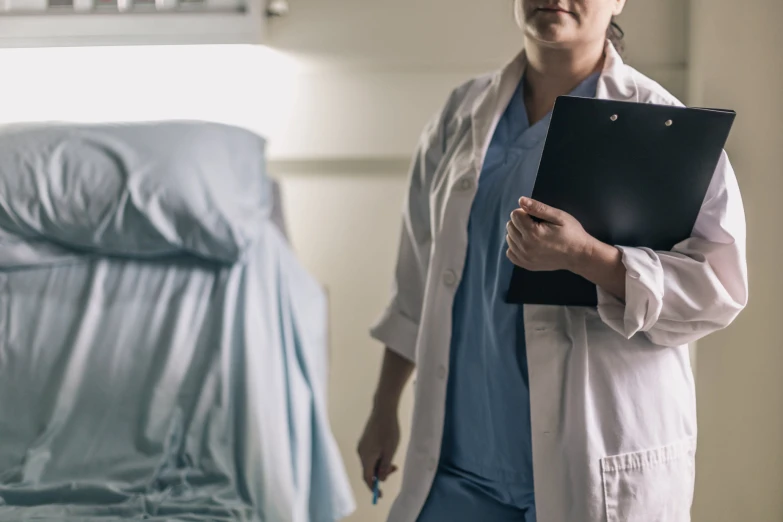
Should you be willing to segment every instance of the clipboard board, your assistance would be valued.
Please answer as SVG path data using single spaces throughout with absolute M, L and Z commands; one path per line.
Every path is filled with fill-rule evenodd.
M 729 110 L 680 107 L 563 96 L 556 100 L 532 196 L 535 199 L 573 215 L 591 235 L 608 244 L 632 247 L 647 247 L 657 251 L 667 251 L 690 236 L 737 114 Z M 594 284 L 568 271 L 532 272 L 515 266 L 506 297 L 507 303 L 522 304 L 597 307 L 597 290 Z

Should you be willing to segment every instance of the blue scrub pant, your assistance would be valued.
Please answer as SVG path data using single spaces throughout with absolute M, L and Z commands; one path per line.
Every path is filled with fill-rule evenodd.
M 427 500 L 417 522 L 536 522 L 535 508 L 522 509 L 504 503 L 492 495 L 492 491 L 487 490 L 476 483 L 465 478 L 441 466 L 437 473 Z

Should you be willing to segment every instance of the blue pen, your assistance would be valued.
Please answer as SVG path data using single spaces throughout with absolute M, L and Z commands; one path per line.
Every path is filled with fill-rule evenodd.
M 373 483 L 373 505 L 377 505 L 378 500 L 380 491 L 379 490 L 379 482 L 380 482 L 378 477 L 380 468 L 380 461 L 378 461 L 374 470 Z

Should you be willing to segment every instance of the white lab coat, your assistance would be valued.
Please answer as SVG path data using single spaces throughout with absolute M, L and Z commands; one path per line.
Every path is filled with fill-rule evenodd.
M 621 247 L 627 272 L 625 304 L 600 290 L 598 309 L 528 306 L 524 308 L 529 374 L 535 492 L 538 522 L 688 522 L 694 487 L 694 458 L 697 431 L 694 385 L 687 344 L 730 324 L 746 304 L 748 292 L 745 253 L 745 219 L 739 188 L 727 156 L 723 154 L 690 239 L 678 244 L 670 253 Z M 452 325 L 452 305 L 465 260 L 469 214 L 483 160 L 496 126 L 522 76 L 525 65 L 524 51 L 499 73 L 473 80 L 455 90 L 441 113 L 424 132 L 413 166 L 406 202 L 393 297 L 383 317 L 372 330 L 373 337 L 416 364 L 415 404 L 411 440 L 404 466 L 402 491 L 391 509 L 390 522 L 415 522 L 426 500 L 437 468 L 443 431 Z M 674 105 L 680 103 L 659 85 L 623 63 L 612 45 L 607 43 L 607 59 L 597 87 L 597 98 Z

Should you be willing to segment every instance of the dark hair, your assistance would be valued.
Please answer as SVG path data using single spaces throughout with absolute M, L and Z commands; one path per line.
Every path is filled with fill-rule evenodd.
M 615 47 L 619 53 L 623 53 L 625 49 L 624 38 L 624 32 L 618 24 L 616 23 L 613 17 L 607 31 L 607 37 Z

